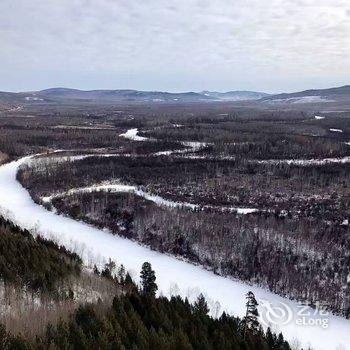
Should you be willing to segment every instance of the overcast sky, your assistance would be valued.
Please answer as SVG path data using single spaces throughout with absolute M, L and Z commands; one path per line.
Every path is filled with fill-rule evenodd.
M 59 86 L 87 89 L 106 88 L 110 89 L 129 88 L 148 90 L 195 91 L 206 89 L 223 91 L 228 90 L 247 89 L 271 92 L 291 91 L 315 87 L 319 88 L 350 84 L 350 0 L 178 0 L 174 1 L 164 0 L 0 0 L 0 90 L 19 91 Z

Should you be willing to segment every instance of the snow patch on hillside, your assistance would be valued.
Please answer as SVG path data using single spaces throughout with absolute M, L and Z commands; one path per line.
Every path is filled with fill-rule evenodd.
M 126 131 L 126 132 L 119 135 L 121 137 L 135 141 L 144 141 L 148 140 L 148 138 L 137 135 L 138 133 L 138 129 L 136 128 L 132 129 L 130 129 Z
M 28 96 L 24 98 L 26 99 L 24 100 L 31 101 L 43 101 L 43 99 L 38 97 Z
M 304 104 L 311 103 L 320 103 L 334 102 L 334 101 L 321 96 L 316 95 L 314 96 L 305 96 L 297 97 L 279 98 L 267 100 L 265 101 L 270 104 L 279 103 L 287 103 L 296 104 L 300 103 Z

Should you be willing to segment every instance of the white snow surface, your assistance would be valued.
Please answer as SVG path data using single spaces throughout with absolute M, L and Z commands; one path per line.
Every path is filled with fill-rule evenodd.
M 333 102 L 333 100 L 328 99 L 321 96 L 315 95 L 313 96 L 293 97 L 275 99 L 267 100 L 266 102 L 270 104 L 279 103 L 296 103 L 294 104 L 301 103 L 317 103 L 321 102 L 324 103 L 329 102 Z
M 180 143 L 186 147 L 189 147 L 193 149 L 193 150 L 197 150 L 201 148 L 205 147 L 209 145 L 210 144 L 205 142 L 189 141 L 183 141 Z
M 174 293 L 186 296 L 192 301 L 202 292 L 207 297 L 213 314 L 218 305 L 215 301 L 220 303 L 221 309 L 238 316 L 245 316 L 245 294 L 251 289 L 258 299 L 268 301 L 276 310 L 281 307 L 282 303 L 286 304 L 293 312 L 290 322 L 285 325 L 284 319 L 279 321 L 279 326 L 272 327 L 274 331 L 282 331 L 287 340 L 293 343 L 293 339 L 298 339 L 304 347 L 310 346 L 317 350 L 334 350 L 339 349 L 350 350 L 350 321 L 333 315 L 328 316 L 329 328 L 323 328 L 319 326 L 301 326 L 296 324 L 297 312 L 301 310 L 299 304 L 286 298 L 281 297 L 259 287 L 251 286 L 245 283 L 216 275 L 199 266 L 193 265 L 170 256 L 153 251 L 134 242 L 111 234 L 106 230 L 101 230 L 66 217 L 55 214 L 34 203 L 27 191 L 16 181 L 16 174 L 19 166 L 31 158 L 26 157 L 0 167 L 0 212 L 22 227 L 33 230 L 48 238 L 54 239 L 68 248 L 77 252 L 88 266 L 94 263 L 111 258 L 118 263 L 123 263 L 134 277 L 138 276 L 143 261 L 149 261 L 155 270 L 160 293 L 167 296 Z M 307 317 L 308 322 L 320 316 Z M 260 311 L 263 316 L 263 311 L 260 305 Z
M 338 163 L 342 164 L 349 163 L 350 161 L 350 156 L 344 156 L 346 157 L 338 158 L 334 158 L 312 159 L 274 159 L 255 161 L 257 160 L 251 161 L 252 163 L 276 165 L 284 163 L 284 164 L 293 165 L 307 166 L 314 165 L 321 165 Z
M 208 205 L 204 205 L 202 208 L 199 204 L 195 204 L 187 202 L 176 202 L 162 197 L 158 195 L 151 194 L 140 189 L 137 186 L 121 184 L 101 184 L 84 187 L 71 189 L 65 192 L 57 193 L 41 198 L 43 202 L 50 203 L 54 198 L 68 196 L 72 195 L 76 193 L 88 193 L 95 192 L 104 191 L 112 193 L 133 193 L 138 196 L 145 198 L 145 199 L 153 202 L 158 205 L 173 208 L 178 208 L 195 210 L 209 208 L 216 209 L 220 209 L 224 211 L 233 212 L 243 215 L 252 213 L 260 211 L 259 209 L 253 208 L 229 207 L 222 206 L 222 207 Z
M 94 185 L 86 187 L 78 188 L 69 190 L 69 191 L 56 194 L 47 197 L 43 197 L 42 200 L 45 202 L 51 202 L 52 199 L 56 197 L 61 197 L 67 195 L 71 195 L 75 193 L 87 193 L 97 191 L 104 191 L 113 193 L 124 192 L 130 192 L 135 194 L 148 200 L 153 202 L 158 205 L 175 208 L 187 208 L 193 210 L 199 207 L 198 205 L 185 202 L 177 202 L 166 199 L 160 196 L 151 194 L 137 188 L 136 186 L 120 184 L 103 184 L 101 185 Z
M 321 96 L 306 96 L 298 98 L 292 103 L 306 103 L 323 102 L 332 102 L 332 100 L 325 98 L 324 98 Z
M 25 100 L 30 101 L 30 100 L 35 101 L 43 101 L 43 99 L 41 98 L 29 96 L 25 97 Z
M 135 128 L 133 129 L 129 129 L 124 133 L 120 134 L 119 136 L 135 141 L 143 141 L 152 140 L 146 137 L 142 137 L 138 135 L 138 130 L 139 129 Z M 180 143 L 184 146 L 190 148 L 194 151 L 198 150 L 209 145 L 210 144 L 205 142 L 189 141 L 181 141 Z M 173 153 L 180 153 L 189 150 L 177 150 L 173 151 L 164 151 L 158 152 L 154 155 L 169 155 Z M 180 125 L 174 124 L 174 127 L 180 127 L 183 125 Z
M 132 129 L 130 129 L 126 131 L 126 132 L 119 135 L 120 136 L 125 138 L 128 139 L 135 141 L 144 141 L 148 140 L 148 138 L 137 135 L 138 133 L 138 129 L 136 128 Z

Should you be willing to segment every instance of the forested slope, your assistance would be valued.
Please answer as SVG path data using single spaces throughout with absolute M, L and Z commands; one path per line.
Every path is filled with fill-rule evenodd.
M 163 298 L 157 298 L 134 291 L 133 293 L 114 298 L 112 307 L 105 312 L 101 312 L 98 305 L 92 305 L 79 308 L 69 321 L 60 323 L 55 327 L 49 326 L 44 335 L 32 340 L 12 336 L 2 329 L 0 333 L 0 344 L 5 344 L 4 350 L 35 349 L 41 350 L 52 349 L 72 349 L 77 350 L 99 349 L 162 350 L 215 350 L 289 350 L 290 347 L 281 334 L 277 337 L 268 331 L 266 335 L 260 332 L 244 332 L 244 321 L 224 314 L 218 319 L 213 319 L 206 314 L 207 310 L 205 304 L 199 303 L 194 306 L 178 297 L 174 297 L 170 300 Z
M 208 315 L 208 306 L 203 296 L 199 296 L 197 302 L 193 305 L 179 297 L 166 298 L 162 297 L 156 298 L 154 293 L 157 289 L 155 272 L 151 268 L 151 264 L 145 263 L 141 272 L 141 288 L 137 287 L 122 267 L 117 269 L 118 273 L 114 278 L 115 265 L 111 260 L 100 273 L 96 266 L 93 274 L 103 284 L 107 281 L 118 286 L 122 293 L 116 293 L 113 302 L 107 303 L 100 299 L 92 303 L 82 302 L 77 309 L 71 308 L 66 310 L 65 314 L 61 313 L 55 323 L 51 324 L 47 314 L 40 314 L 45 319 L 41 321 L 42 329 L 30 334 L 19 332 L 18 328 L 12 326 L 11 330 L 0 323 L 0 349 L 5 350 L 87 349 L 177 350 L 204 349 L 271 350 L 290 350 L 289 346 L 281 334 L 277 337 L 268 330 L 266 335 L 253 316 L 254 324 L 249 318 L 241 319 L 224 314 L 219 318 L 213 318 Z M 19 291 L 26 288 L 53 296 L 58 283 L 63 281 L 71 275 L 79 275 L 83 265 L 79 256 L 39 236 L 35 238 L 27 231 L 0 217 L 0 277 L 5 284 L 11 284 Z M 75 297 L 73 290 L 71 295 L 66 295 L 67 300 Z M 31 322 L 38 324 L 34 317 Z M 28 321 L 25 326 L 32 327 Z M 51 308 L 55 308 L 55 304 L 51 304 Z M 21 317 L 26 317 L 25 311 Z
M 78 255 L 69 251 L 65 248 L 51 241 L 38 236 L 34 238 L 29 231 L 21 229 L 7 220 L 0 216 L 0 278 L 6 283 L 17 283 L 32 290 L 44 292 L 47 291 L 54 291 L 57 283 L 70 275 L 79 275 L 81 271 L 82 261 Z

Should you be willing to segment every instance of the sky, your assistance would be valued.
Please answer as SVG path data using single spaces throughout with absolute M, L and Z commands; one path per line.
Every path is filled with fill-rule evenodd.
M 350 0 L 343 0 L 163 0 L 0 0 L 0 91 L 28 91 L 60 86 L 84 89 L 114 89 L 129 88 L 143 90 L 186 91 L 214 90 L 218 91 L 239 90 L 250 90 L 270 92 L 296 91 L 311 88 L 323 88 L 350 84 Z

